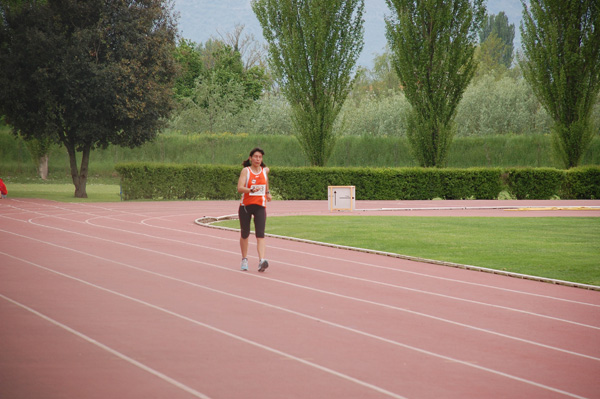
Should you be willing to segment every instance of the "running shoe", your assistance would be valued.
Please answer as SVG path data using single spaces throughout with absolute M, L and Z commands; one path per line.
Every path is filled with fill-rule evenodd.
M 243 258 L 241 262 L 241 270 L 243 271 L 247 271 L 248 269 L 248 260 L 245 258 Z
M 259 263 L 259 267 L 258 271 L 260 272 L 264 272 L 268 267 L 268 261 L 266 259 L 262 259 Z

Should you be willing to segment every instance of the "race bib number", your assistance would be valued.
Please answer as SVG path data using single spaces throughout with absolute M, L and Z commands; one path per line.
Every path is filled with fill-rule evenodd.
M 249 193 L 250 196 L 260 196 L 265 195 L 266 187 L 266 185 L 252 185 L 251 188 L 252 189 L 257 191 Z

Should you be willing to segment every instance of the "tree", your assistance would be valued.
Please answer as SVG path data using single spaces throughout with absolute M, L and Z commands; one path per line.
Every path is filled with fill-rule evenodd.
M 413 108 L 409 116 L 408 139 L 414 154 L 422 167 L 444 166 L 454 131 L 453 120 L 462 95 L 472 78 L 476 68 L 474 57 L 476 34 L 485 11 L 482 0 L 474 0 L 473 4 L 466 0 L 385 0 L 393 15 L 386 18 L 386 33 L 393 58 L 393 64 L 404 88 L 405 95 Z
M 185 133 L 227 131 L 231 132 L 241 128 L 247 127 L 245 123 L 239 123 L 248 117 L 247 111 L 261 95 L 268 84 L 268 80 L 264 67 L 257 65 L 245 68 L 242 59 L 241 53 L 219 40 L 211 39 L 203 45 L 187 41 L 180 41 L 176 53 L 176 58 L 181 72 L 176 81 L 176 97 L 179 105 L 177 113 L 171 122 L 170 126 Z
M 293 124 L 299 141 L 311 165 L 324 167 L 335 145 L 334 123 L 352 86 L 353 79 L 351 75 L 363 46 L 363 26 L 364 0 L 252 0 L 252 7 L 263 29 L 263 34 L 269 45 L 269 59 L 275 78 L 291 107 Z
M 235 51 L 239 52 L 243 62 L 244 71 L 246 71 L 255 66 L 264 66 L 264 46 L 260 45 L 252 34 L 242 34 L 246 26 L 242 24 L 236 24 L 233 31 L 222 34 L 221 32 L 217 31 L 223 43 L 231 47 Z
M 500 12 L 497 16 L 493 14 L 486 16 L 479 34 L 480 42 L 483 45 L 488 38 L 494 34 L 504 45 L 501 62 L 506 68 L 510 68 L 513 60 L 514 44 L 515 28 L 514 24 L 508 24 L 508 18 L 504 12 Z
M 392 63 L 392 57 L 388 47 L 386 45 L 386 49 L 384 53 L 380 55 L 378 54 L 374 59 L 373 75 L 374 83 L 373 81 L 374 91 L 385 94 L 395 93 L 402 88 L 397 74 Z
M 32 158 L 32 160 L 38 171 L 39 177 L 44 180 L 46 180 L 48 176 L 48 171 L 49 153 L 53 143 L 50 137 L 46 137 L 42 139 L 35 138 L 31 138 L 28 140 L 24 140 L 26 146 Z
M 0 30 L 0 114 L 4 114 L 8 123 L 26 139 L 36 138 L 40 139 L 49 138 L 65 146 L 69 155 L 71 175 L 75 188 L 75 197 L 85 198 L 90 152 L 97 147 L 104 148 L 111 144 L 134 147 L 154 138 L 171 110 L 173 97 L 172 86 L 175 74 L 174 51 L 176 30 L 168 0 L 48 0 L 44 1 L 24 0 L 19 3 L 4 1 L 0 3 L 2 19 Z M 81 162 L 78 170 L 77 152 L 81 152 Z
M 178 74 L 174 85 L 175 97 L 180 100 L 186 97 L 192 96 L 196 81 L 199 77 L 206 74 L 206 70 L 200 54 L 196 49 L 195 43 L 189 40 L 181 39 L 175 51 L 175 60 L 178 66 Z
M 565 166 L 570 168 L 578 165 L 594 134 L 590 122 L 592 107 L 597 100 L 600 87 L 600 5 L 597 0 L 530 0 L 530 8 L 523 2 L 523 20 L 521 27 L 524 57 L 519 60 L 524 76 L 539 100 L 551 116 L 554 122 L 553 130 L 555 147 Z
M 492 32 L 480 46 L 476 49 L 475 58 L 478 65 L 474 80 L 477 80 L 482 77 L 491 74 L 499 78 L 508 70 L 504 62 L 503 62 L 507 47 L 503 41 L 497 36 L 495 32 Z

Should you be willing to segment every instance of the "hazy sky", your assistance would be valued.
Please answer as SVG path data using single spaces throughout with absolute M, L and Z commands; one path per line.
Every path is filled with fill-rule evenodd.
M 264 41 L 258 21 L 252 10 L 249 0 L 175 0 L 175 9 L 179 14 L 179 28 L 181 36 L 197 43 L 205 42 L 211 37 L 218 37 L 217 31 L 224 33 L 233 31 L 235 24 L 241 24 L 245 26 L 244 32 L 253 35 L 259 41 Z M 358 64 L 372 69 L 374 55 L 382 53 L 386 43 L 384 16 L 390 13 L 384 0 L 365 0 L 365 43 Z M 515 25 L 515 49 L 520 48 L 520 38 L 519 27 L 522 11 L 521 0 L 488 0 L 487 5 L 489 14 L 497 14 L 501 11 L 505 11 L 510 23 Z

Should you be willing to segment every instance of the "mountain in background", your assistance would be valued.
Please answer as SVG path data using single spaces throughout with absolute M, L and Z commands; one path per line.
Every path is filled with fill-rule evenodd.
M 236 24 L 245 25 L 244 33 L 254 35 L 257 41 L 264 42 L 260 25 L 252 10 L 249 0 L 174 0 L 175 10 L 179 15 L 179 29 L 181 37 L 191 40 L 197 43 L 203 43 L 212 37 L 219 37 L 219 32 L 223 35 L 234 30 Z M 384 0 L 365 0 L 365 25 L 364 48 L 358 61 L 359 65 L 371 69 L 376 55 L 383 53 L 386 44 L 384 16 L 390 13 Z M 507 16 L 510 24 L 515 24 L 515 35 L 514 46 L 515 50 L 520 50 L 520 36 L 519 27 L 522 16 L 522 6 L 520 0 L 488 0 L 487 5 L 488 14 L 497 14 L 503 10 Z

